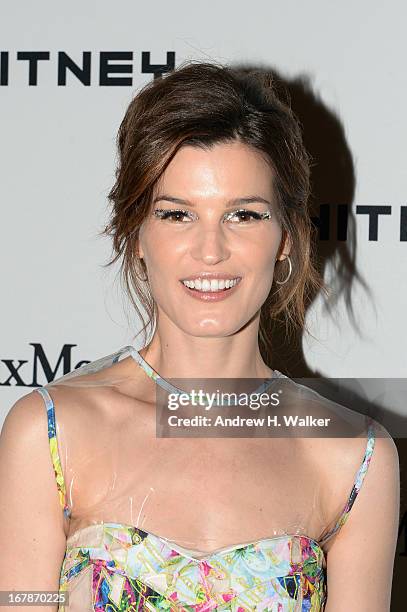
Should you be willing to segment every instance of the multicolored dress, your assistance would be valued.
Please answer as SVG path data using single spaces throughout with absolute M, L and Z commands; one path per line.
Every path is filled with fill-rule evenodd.
M 205 612 L 210 610 L 290 612 L 299 611 L 315 612 L 324 610 L 327 598 L 326 575 L 326 559 L 322 545 L 343 526 L 360 490 L 372 456 L 375 440 L 373 426 L 369 425 L 365 454 L 356 475 L 347 501 L 335 526 L 319 541 L 304 535 L 288 534 L 228 547 L 198 558 L 194 552 L 160 536 L 129 524 L 105 522 L 80 529 L 68 537 L 66 549 L 60 573 L 60 591 L 69 593 L 69 606 L 60 605 L 59 610 L 69 612 L 105 611 L 112 612 L 163 610 L 170 612 Z M 46 386 L 37 389 L 44 399 L 48 420 L 48 437 L 59 497 L 65 515 L 68 519 L 72 513 L 67 503 L 66 488 L 58 448 L 54 403 Z M 133 347 L 125 347 L 112 356 L 111 363 L 115 362 L 125 349 L 129 351 L 148 375 L 156 381 L 166 384 Z M 275 370 L 276 376 L 285 376 Z

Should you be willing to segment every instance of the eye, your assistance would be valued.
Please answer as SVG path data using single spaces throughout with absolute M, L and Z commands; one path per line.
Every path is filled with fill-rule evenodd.
M 193 215 L 190 211 L 179 209 L 172 209 L 168 210 L 162 209 L 156 209 L 152 212 L 156 217 L 162 220 L 169 220 L 173 223 L 189 223 L 188 218 L 189 220 L 193 219 Z
M 262 213 L 255 211 L 244 209 L 240 209 L 225 214 L 223 218 L 226 221 L 231 221 L 236 224 L 242 224 L 246 225 L 255 223 L 262 220 L 271 219 L 271 212 L 267 211 Z M 179 224 L 184 224 L 197 219 L 197 215 L 188 210 L 180 209 L 154 209 L 153 215 L 162 220 L 168 220 L 172 223 Z
M 268 212 L 258 213 L 260 212 L 244 209 L 240 209 L 226 214 L 223 218 L 228 221 L 232 219 L 232 223 L 245 224 L 251 223 L 259 221 L 266 219 L 271 219 L 271 213 L 267 211 Z M 237 220 L 233 220 L 234 217 Z

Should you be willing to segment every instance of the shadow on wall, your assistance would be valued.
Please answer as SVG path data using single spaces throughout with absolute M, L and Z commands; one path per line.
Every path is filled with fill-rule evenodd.
M 288 79 L 273 68 L 243 63 L 233 63 L 234 67 L 247 72 L 254 71 L 271 75 L 280 97 L 287 101 L 299 119 L 302 126 L 304 143 L 312 159 L 310 208 L 312 220 L 317 230 L 317 266 L 324 279 L 328 277 L 325 273 L 329 269 L 329 284 L 332 291 L 332 298 L 322 304 L 328 317 L 333 312 L 339 300 L 343 303 L 355 334 L 360 336 L 361 332 L 355 317 L 352 300 L 355 284 L 366 293 L 366 299 L 374 306 L 372 292 L 356 264 L 356 222 L 352 207 L 354 200 L 356 180 L 352 154 L 347 143 L 343 126 L 337 115 L 329 109 L 312 89 L 310 78 L 306 75 Z M 405 492 L 407 488 L 407 437 L 395 438 L 400 460 L 401 478 L 401 503 L 399 536 L 395 562 L 391 612 L 400 612 L 405 609 L 405 596 L 402 576 L 407 576 L 407 501 Z M 320 378 L 322 373 L 310 369 L 304 357 L 302 332 L 288 338 L 283 325 L 274 321 L 271 334 L 274 354 L 278 355 L 279 362 L 277 367 L 291 377 Z M 382 406 L 366 405 L 366 399 L 361 396 L 356 402 L 361 413 L 370 414 L 380 422 L 378 415 L 384 412 Z M 406 430 L 405 419 L 392 413 L 392 432 Z M 318 295 L 312 295 L 307 308 L 310 308 Z M 274 367 L 269 359 L 264 356 L 270 367 Z M 329 380 L 324 383 L 329 390 Z M 354 403 L 348 407 L 355 409 Z

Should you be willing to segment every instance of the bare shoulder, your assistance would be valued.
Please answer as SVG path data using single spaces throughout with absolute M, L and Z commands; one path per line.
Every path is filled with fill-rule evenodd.
M 66 453 L 60 451 L 69 440 L 70 458 L 74 458 L 75 449 L 82 449 L 81 444 L 87 445 L 90 430 L 101 435 L 111 433 L 113 426 L 120 426 L 121 420 L 126 418 L 126 411 L 130 410 L 131 398 L 122 390 L 120 381 L 124 380 L 122 363 L 118 363 L 101 371 L 83 374 L 79 372 L 65 376 L 49 384 L 45 388 L 52 400 L 57 428 L 56 432 L 63 467 L 65 472 Z M 46 470 L 49 465 L 49 451 L 47 406 L 38 390 L 32 391 L 18 399 L 9 410 L 4 421 L 0 438 L 0 449 L 5 465 L 14 457 L 15 462 L 19 456 L 22 462 L 32 460 L 37 463 L 41 462 Z
M 40 478 L 48 479 L 52 472 L 50 464 L 50 457 L 47 428 L 47 418 L 43 400 L 41 396 L 33 390 L 16 401 L 9 410 L 4 421 L 0 437 L 0 459 L 1 479 L 6 491 L 12 479 L 17 477 L 23 485 L 27 475 L 30 471 L 29 466 L 34 464 L 37 466 L 36 479 L 37 485 L 41 484 Z
M 86 368 L 75 371 L 47 385 L 46 390 L 51 398 L 55 416 L 56 430 L 61 461 L 64 474 L 68 476 L 68 472 L 74 470 L 80 473 L 84 455 L 90 459 L 91 449 L 97 451 L 98 447 L 111 448 L 119 444 L 126 431 L 131 431 L 136 435 L 146 422 L 142 415 L 153 414 L 148 403 L 150 380 L 132 360 L 124 359 L 116 363 L 109 364 L 101 369 Z
M 345 522 L 331 540 L 327 556 L 328 582 L 328 612 L 339 612 L 353 610 L 367 610 L 374 612 L 390 610 L 390 603 L 393 569 L 398 529 L 400 502 L 400 479 L 398 451 L 393 439 L 383 426 L 374 421 L 375 436 L 369 463 L 365 468 L 363 476 L 360 480 L 357 495 L 350 509 Z
M 392 481 L 394 489 L 399 486 L 399 459 L 396 444 L 385 428 L 375 420 L 371 421 L 372 429 L 368 432 L 368 423 L 363 415 L 359 415 L 366 423 L 361 425 L 358 434 L 353 437 L 338 437 L 326 438 L 322 437 L 310 440 L 304 440 L 310 451 L 311 458 L 314 463 L 314 470 L 321 480 L 321 488 L 320 499 L 325 523 L 321 537 L 334 525 L 341 515 L 347 502 L 359 495 L 361 490 L 365 489 L 363 497 L 368 497 L 372 492 L 380 490 L 382 481 L 386 481 L 387 485 Z M 333 544 L 333 540 L 329 540 L 325 546 L 325 550 L 329 550 Z
M 128 408 L 143 397 L 143 374 L 140 369 L 134 366 L 133 360 L 124 359 L 95 371 L 85 369 L 73 372 L 49 384 L 47 389 L 53 401 L 58 422 L 63 421 L 67 426 L 75 424 L 80 419 L 85 425 L 88 418 L 94 425 L 98 423 L 105 424 L 111 419 L 115 422 L 120 421 L 121 415 L 125 416 Z
M 374 442 L 372 446 L 369 465 L 366 469 L 365 477 L 359 494 L 360 498 L 359 503 L 360 517 L 363 509 L 372 516 L 372 520 L 377 522 L 377 526 L 384 521 L 391 523 L 399 518 L 400 472 L 400 465 L 397 447 L 393 439 L 385 427 L 376 421 L 373 420 Z
M 57 492 L 48 439 L 46 414 L 43 401 L 39 394 L 32 391 L 16 401 L 7 413 L 0 436 L 0 489 L 2 493 L 2 503 L 0 503 L 0 547 L 3 553 L 0 557 L 0 587 L 4 589 L 15 589 L 57 588 L 60 565 L 64 554 L 66 539 L 64 529 L 62 512 Z
M 109 492 L 106 488 L 107 474 L 111 473 L 112 462 L 123 462 L 123 456 L 133 448 L 141 449 L 146 440 L 146 430 L 155 431 L 155 413 L 144 401 L 145 390 L 143 386 L 145 381 L 133 363 L 123 360 L 106 367 L 99 371 L 80 371 L 56 381 L 46 387 L 54 406 L 59 454 L 67 493 L 67 503 L 71 510 L 72 522 L 79 521 L 92 508 L 105 501 Z
M 398 472 L 399 462 L 397 447 L 393 439 L 385 428 L 372 418 L 369 438 L 367 428 L 363 429 L 359 435 L 353 438 L 337 438 L 327 439 L 322 442 L 326 453 L 326 465 L 329 471 L 335 470 L 337 484 L 342 482 L 347 483 L 350 473 L 356 476 L 355 468 L 359 469 L 364 462 L 365 472 L 369 471 L 371 481 L 379 477 L 389 470 Z
M 383 427 L 376 421 L 364 414 L 351 409 L 321 394 L 315 390 L 302 385 L 290 385 L 288 391 L 293 394 L 288 407 L 303 417 L 309 415 L 314 416 L 315 425 L 322 424 L 312 428 L 313 438 L 305 438 L 304 445 L 314 466 L 315 472 L 321 477 L 326 495 L 326 501 L 332 505 L 326 507 L 329 515 L 336 511 L 335 504 L 340 504 L 346 494 L 349 494 L 358 470 L 361 466 L 366 454 L 371 455 L 373 441 L 378 440 L 380 445 L 395 450 L 395 445 L 392 439 Z M 373 425 L 373 440 L 369 438 L 369 423 Z
M 43 400 L 39 394 L 33 390 L 20 398 L 12 405 L 5 418 L 1 432 L 1 440 L 3 445 L 9 443 L 11 439 L 13 444 L 17 444 L 17 439 L 29 441 L 35 439 L 43 431 L 46 420 L 44 414 L 44 404 Z

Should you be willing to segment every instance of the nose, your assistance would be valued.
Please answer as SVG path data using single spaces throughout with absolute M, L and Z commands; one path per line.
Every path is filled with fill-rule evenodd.
M 208 265 L 212 265 L 222 261 L 227 260 L 230 256 L 230 250 L 227 244 L 227 240 L 224 234 L 223 228 L 220 225 L 216 227 L 206 228 L 205 229 L 201 227 L 194 236 L 190 252 L 193 259 L 197 261 L 201 261 Z

